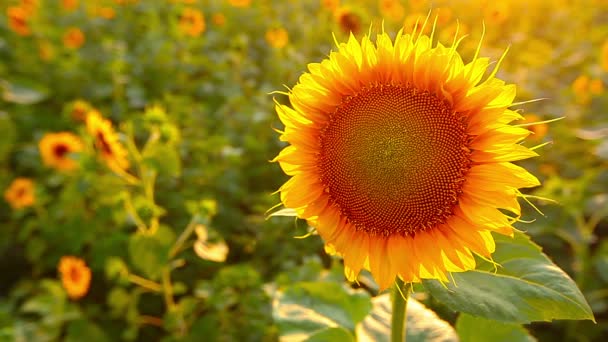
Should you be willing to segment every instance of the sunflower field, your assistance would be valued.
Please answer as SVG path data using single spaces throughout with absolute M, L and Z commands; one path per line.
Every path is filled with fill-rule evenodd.
M 608 0 L 585 0 L 0 0 L 0 341 L 607 341 L 608 335 Z

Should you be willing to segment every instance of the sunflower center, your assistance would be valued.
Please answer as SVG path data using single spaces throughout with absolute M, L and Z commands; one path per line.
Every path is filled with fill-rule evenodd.
M 69 151 L 69 149 L 67 145 L 63 144 L 58 144 L 53 147 L 53 154 L 59 159 L 61 159 L 65 157 L 65 156 Z
M 69 272 L 69 276 L 71 281 L 75 283 L 77 283 L 79 282 L 81 277 L 81 273 L 79 269 L 75 267 L 72 267 Z
M 111 146 L 108 142 L 103 132 L 99 131 L 98 130 L 96 137 L 98 148 L 100 148 L 103 154 L 109 156 L 113 155 Z
M 468 138 L 465 125 L 458 114 L 442 101 L 428 92 L 423 92 L 411 87 L 395 85 L 377 85 L 363 90 L 358 94 L 345 100 L 332 115 L 329 123 L 321 135 L 321 156 L 319 164 L 321 178 L 331 199 L 339 208 L 342 214 L 356 227 L 371 234 L 388 236 L 392 234 L 412 235 L 443 222 L 452 214 L 452 209 L 457 203 L 464 175 L 469 166 Z

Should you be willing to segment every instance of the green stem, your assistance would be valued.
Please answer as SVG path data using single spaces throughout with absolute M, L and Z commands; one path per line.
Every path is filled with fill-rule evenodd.
M 392 308 L 391 335 L 391 342 L 405 342 L 405 335 L 407 318 L 406 317 L 408 299 L 412 289 L 411 283 L 405 284 L 401 279 L 397 278 L 393 289 Z

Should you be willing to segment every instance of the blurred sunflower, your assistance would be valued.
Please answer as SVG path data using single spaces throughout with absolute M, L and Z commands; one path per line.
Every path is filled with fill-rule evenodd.
M 38 53 L 41 60 L 45 61 L 49 61 L 53 59 L 55 55 L 55 53 L 54 48 L 51 42 L 46 40 L 42 40 L 38 42 Z
M 340 0 L 320 0 L 321 7 L 332 12 L 338 9 L 340 5 Z
M 240 8 L 249 7 L 251 4 L 251 0 L 228 0 L 229 4 L 234 7 L 242 7 Z
M 31 179 L 27 178 L 20 177 L 15 179 L 5 191 L 4 196 L 5 199 L 13 209 L 19 209 L 31 206 L 35 203 L 35 188 L 34 183 Z
M 401 4 L 399 0 L 380 0 L 379 3 L 380 13 L 385 17 L 391 19 L 389 20 L 397 21 L 401 20 L 405 14 L 405 7 Z
M 103 118 L 99 112 L 93 110 L 87 115 L 86 120 L 87 131 L 94 139 L 95 148 L 100 152 L 102 159 L 110 169 L 116 172 L 121 172 L 129 167 L 129 162 L 127 158 L 128 153 L 118 140 L 118 136 L 113 129 L 111 122 Z
M 18 34 L 22 36 L 27 36 L 31 34 L 31 30 L 28 23 L 30 16 L 28 12 L 23 7 L 19 6 L 9 6 L 6 11 L 8 19 L 8 24 L 11 30 Z
M 270 29 L 265 33 L 265 38 L 269 45 L 273 47 L 278 49 L 282 48 L 287 45 L 288 41 L 288 32 L 283 28 L 276 28 Z
M 588 75 L 582 74 L 577 77 L 572 83 L 571 88 L 575 96 L 575 100 L 579 103 L 584 105 L 589 104 L 592 98 L 592 95 L 600 95 L 603 91 L 603 83 L 601 79 L 597 78 L 592 79 Z
M 68 295 L 72 299 L 80 299 L 86 295 L 90 286 L 91 278 L 91 272 L 90 270 L 82 259 L 72 256 L 63 256 L 59 262 L 58 268 L 61 278 L 62 284 Z
M 43 163 L 47 166 L 63 171 L 67 171 L 75 169 L 78 165 L 74 160 L 70 158 L 70 154 L 79 152 L 83 150 L 83 145 L 80 139 L 75 135 L 69 132 L 62 132 L 58 133 L 48 133 L 43 136 L 39 143 L 39 148 Z
M 79 2 L 79 0 L 61 0 L 61 4 L 63 9 L 67 11 L 73 11 L 78 8 Z
M 387 288 L 397 276 L 406 282 L 420 281 L 423 277 L 447 281 L 446 273 L 475 269 L 475 254 L 490 258 L 496 246 L 491 231 L 512 236 L 512 224 L 520 215 L 519 188 L 538 186 L 540 182 L 524 169 L 510 162 L 538 155 L 518 143 L 531 133 L 523 128 L 509 125 L 510 121 L 522 119 L 520 114 L 508 109 L 515 96 L 515 86 L 494 77 L 501 62 L 482 80 L 490 63 L 488 59 L 478 57 L 480 45 L 472 61 L 465 65 L 455 46 L 434 45 L 428 36 L 399 33 L 393 42 L 386 33 L 378 34 L 375 44 L 366 36 L 360 42 L 352 36 L 320 63 L 309 64 L 309 73 L 304 73 L 288 95 L 292 107 L 277 104 L 276 110 L 285 127 L 280 139 L 289 143 L 275 159 L 290 178 L 280 189 L 280 199 L 286 207 L 295 209 L 299 217 L 307 220 L 323 238 L 330 253 L 338 253 L 344 258 L 345 274 L 350 281 L 355 280 L 361 269 L 369 269 L 381 288 Z
M 510 5 L 508 1 L 489 1 L 486 5 L 483 11 L 485 21 L 490 24 L 500 25 L 506 21 L 510 17 L 511 11 Z
M 608 71 L 608 40 L 606 40 L 602 46 L 601 51 L 600 60 L 600 64 L 604 71 Z
M 403 29 L 404 32 L 412 32 L 412 34 L 418 34 L 421 32 L 427 34 L 431 29 L 429 25 L 424 25 L 426 16 L 420 13 L 412 13 L 407 16 L 404 20 Z
M 194 37 L 198 36 L 205 31 L 206 26 L 204 18 L 202 12 L 194 8 L 188 7 L 183 9 L 181 15 L 180 14 L 179 28 L 182 33 Z
M 212 17 L 212 22 L 217 26 L 224 26 L 226 22 L 226 17 L 221 13 L 214 13 Z
M 348 34 L 351 33 L 356 35 L 360 32 L 362 27 L 361 18 L 359 14 L 355 12 L 351 9 L 347 7 L 340 7 L 334 11 L 334 18 L 339 27 L 341 31 Z
M 547 123 L 536 123 L 544 120 L 541 117 L 535 114 L 531 113 L 524 115 L 524 120 L 520 123 L 526 124 L 526 129 L 530 130 L 533 134 L 530 137 L 531 140 L 542 140 L 548 131 L 548 127 Z
M 84 122 L 86 121 L 86 117 L 89 112 L 95 110 L 88 102 L 79 99 L 74 101 L 68 105 L 68 112 L 70 117 L 74 120 Z
M 83 32 L 79 28 L 75 27 L 71 27 L 64 33 L 63 38 L 63 43 L 65 47 L 72 49 L 77 49 L 81 47 L 85 42 L 85 37 Z

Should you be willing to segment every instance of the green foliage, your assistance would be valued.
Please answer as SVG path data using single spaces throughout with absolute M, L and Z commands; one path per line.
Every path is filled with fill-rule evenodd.
M 464 313 L 459 315 L 456 325 L 456 329 L 461 342 L 489 341 L 502 342 L 533 342 L 535 340 L 523 326 L 512 323 L 506 323 L 473 316 Z
M 452 309 L 494 320 L 513 323 L 529 323 L 533 321 L 550 321 L 556 319 L 594 319 L 592 311 L 581 292 L 567 274 L 553 264 L 529 238 L 521 233 L 515 233 L 514 239 L 496 235 L 496 251 L 493 255 L 493 261 L 497 264 L 495 270 L 490 263 L 479 266 L 476 270 L 453 274 L 453 281 L 446 286 L 435 280 L 424 280 L 424 284 L 431 294 Z

